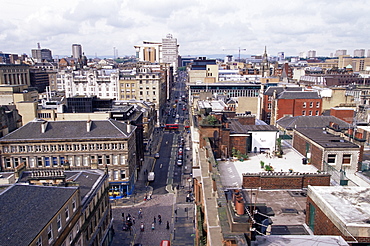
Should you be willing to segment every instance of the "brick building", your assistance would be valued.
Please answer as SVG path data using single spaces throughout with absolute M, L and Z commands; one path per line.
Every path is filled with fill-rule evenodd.
M 300 153 L 307 158 L 307 162 L 313 165 L 318 169 L 324 171 L 328 171 L 328 168 L 333 168 L 336 170 L 344 170 L 357 171 L 361 155 L 361 147 L 355 143 L 347 141 L 342 137 L 333 134 L 326 130 L 314 128 L 293 129 L 293 147 Z
M 352 124 L 354 121 L 355 111 L 353 108 L 335 107 L 330 109 L 330 115 L 334 116 L 350 124 Z
M 276 149 L 276 140 L 278 137 L 278 130 L 275 126 L 263 124 L 256 124 L 256 120 L 254 115 L 248 115 L 236 116 L 233 114 L 229 115 L 234 118 L 227 118 L 227 113 L 216 113 L 209 116 L 212 117 L 216 120 L 214 124 L 210 124 L 207 117 L 201 116 L 199 118 L 199 131 L 201 136 L 200 141 L 200 147 L 205 146 L 205 138 L 208 138 L 214 152 L 215 158 L 226 158 L 232 156 L 234 152 L 239 151 L 241 154 L 246 155 L 251 152 L 269 152 L 273 153 Z
M 370 233 L 369 212 L 370 204 L 368 198 L 370 195 L 370 189 L 367 187 L 354 187 L 332 186 L 322 187 L 324 186 L 309 186 L 307 194 L 306 215 L 306 223 L 315 235 L 336 235 L 341 236 L 351 245 L 368 245 L 370 242 Z
M 299 115 L 308 116 L 317 116 L 321 115 L 322 109 L 322 100 L 318 93 L 319 92 L 307 91 L 284 91 L 279 94 L 273 92 L 271 107 L 271 115 L 270 124 L 273 125 L 275 124 L 277 120 L 285 116 L 301 116 Z
M 242 187 L 245 189 L 260 189 L 264 190 L 285 189 L 301 189 L 306 188 L 310 185 L 321 186 L 330 186 L 330 175 L 327 173 L 301 173 L 267 172 L 262 172 L 260 173 L 249 173 L 243 174 L 242 178 L 243 182 Z
M 268 124 L 270 124 L 271 120 L 271 111 L 274 97 L 272 97 L 276 94 L 279 94 L 284 91 L 301 91 L 304 89 L 301 87 L 291 87 L 273 86 L 269 86 L 262 95 L 261 112 L 261 119 Z

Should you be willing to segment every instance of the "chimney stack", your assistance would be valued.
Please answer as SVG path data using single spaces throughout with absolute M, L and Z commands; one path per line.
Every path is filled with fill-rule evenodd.
M 87 122 L 86 128 L 87 127 L 86 129 L 88 133 L 89 131 L 90 133 L 92 122 L 90 118 Z
M 45 121 L 41 123 L 41 133 L 45 133 L 47 128 L 48 122 L 49 121 Z

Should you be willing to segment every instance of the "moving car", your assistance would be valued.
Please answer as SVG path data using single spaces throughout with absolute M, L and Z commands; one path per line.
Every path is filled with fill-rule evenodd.
M 182 166 L 183 163 L 181 159 L 178 159 L 177 161 L 177 165 L 180 166 Z
M 158 159 L 160 157 L 159 153 L 156 153 L 154 156 L 154 158 Z

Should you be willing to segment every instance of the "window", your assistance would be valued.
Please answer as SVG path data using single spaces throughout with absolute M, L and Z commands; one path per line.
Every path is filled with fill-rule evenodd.
M 121 179 L 125 179 L 126 177 L 126 170 L 121 170 Z
M 43 162 L 42 157 L 37 157 L 37 163 L 38 167 L 42 167 L 43 166 Z
M 314 107 L 313 106 L 313 102 L 310 102 L 310 108 Z
M 53 166 L 57 166 L 58 164 L 58 162 L 57 157 L 52 157 L 52 162 Z
M 314 206 L 310 203 L 309 204 L 309 218 L 308 222 L 309 221 L 308 225 L 311 230 L 314 231 L 315 217 L 316 211 L 314 210 L 316 210 Z
M 109 165 L 111 164 L 111 160 L 109 155 L 105 156 L 106 160 L 106 164 Z
M 41 236 L 37 239 L 36 244 L 36 246 L 42 246 L 42 236 Z
M 271 103 L 268 103 L 268 109 L 271 110 L 272 106 L 271 107 Z
M 328 156 L 327 163 L 330 164 L 335 164 L 336 162 L 336 154 L 328 154 Z
M 309 116 L 312 116 L 312 112 L 313 111 L 309 110 Z
M 343 159 L 342 164 L 346 165 L 350 165 L 351 163 L 351 154 L 343 154 Z
M 35 167 L 35 160 L 32 156 L 30 159 L 30 167 Z
M 315 112 L 316 117 L 317 116 L 319 116 L 319 111 L 317 109 Z
M 99 155 L 98 156 L 98 164 L 101 165 L 103 164 L 103 156 Z
M 316 108 L 319 108 L 320 107 L 320 103 L 318 102 L 316 102 Z
M 52 225 L 51 223 L 48 227 L 48 239 L 49 245 L 53 240 L 53 236 Z
M 69 242 L 71 246 L 73 239 L 73 229 L 69 235 Z
M 303 108 L 306 108 L 306 102 L 303 102 Z
M 61 219 L 61 215 L 59 214 L 57 217 L 57 227 L 58 231 L 60 231 L 62 227 Z
M 302 112 L 302 116 L 305 116 L 306 115 L 306 111 L 303 110 Z
M 113 171 L 113 174 L 114 180 L 118 180 L 118 171 Z
M 76 198 L 73 198 L 72 203 L 72 209 L 74 213 L 76 209 Z
M 76 233 L 78 233 L 80 229 L 79 221 L 77 221 L 76 226 Z
M 60 157 L 60 165 L 64 165 L 65 161 L 65 158 L 64 157 Z
M 69 207 L 66 207 L 65 209 L 65 213 L 66 221 L 70 220 L 69 219 Z
M 45 160 L 45 166 L 49 167 L 50 165 L 50 158 L 49 157 L 45 157 L 44 162 Z

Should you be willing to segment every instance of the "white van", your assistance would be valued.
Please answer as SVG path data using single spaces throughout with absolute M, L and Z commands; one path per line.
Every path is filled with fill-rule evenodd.
M 150 182 L 154 181 L 155 177 L 155 173 L 153 172 L 149 172 L 148 175 L 148 181 Z

